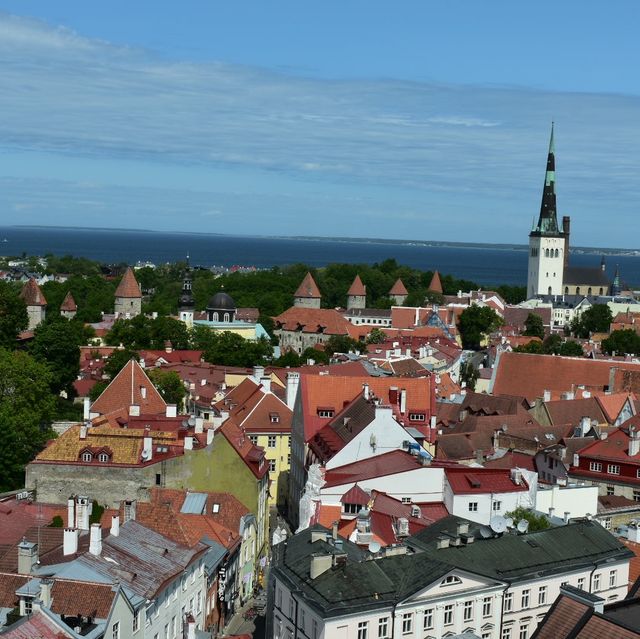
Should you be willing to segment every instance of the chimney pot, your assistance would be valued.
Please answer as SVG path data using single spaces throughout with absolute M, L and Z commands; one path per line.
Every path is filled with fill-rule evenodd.
M 90 533 L 89 553 L 95 556 L 100 556 L 102 549 L 102 532 L 99 523 L 91 524 Z

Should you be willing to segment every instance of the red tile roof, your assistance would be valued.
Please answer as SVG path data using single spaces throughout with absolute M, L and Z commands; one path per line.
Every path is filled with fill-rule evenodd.
M 610 360 L 601 360 L 508 352 L 503 352 L 496 363 L 492 389 L 493 394 L 503 394 L 523 396 L 532 401 L 543 395 L 545 390 L 560 392 L 577 392 L 579 386 L 583 386 L 587 391 L 601 393 L 609 388 L 611 372 L 614 369 L 640 372 L 640 364 L 627 363 Z
M 456 468 L 450 467 L 445 469 L 446 476 L 453 493 L 460 494 L 498 493 L 515 492 L 523 492 L 528 490 L 528 485 L 524 479 L 521 480 L 521 484 L 517 484 L 512 481 L 509 469 L 479 468 Z
M 17 544 L 29 528 L 37 525 L 46 526 L 50 523 L 54 516 L 59 515 L 66 519 L 66 507 L 43 504 L 35 504 L 25 500 L 18 501 L 13 498 L 0 501 L 0 544 Z
M 31 616 L 21 618 L 19 622 L 11 629 L 4 632 L 2 638 L 11 639 L 64 639 L 78 636 L 62 621 L 56 622 L 39 610 L 35 610 Z
M 30 278 L 23 287 L 21 291 L 20 296 L 24 301 L 27 306 L 46 306 L 47 302 L 39 286 L 34 278 Z
M 350 335 L 354 326 L 348 321 L 337 311 L 333 309 L 319 309 L 295 307 L 291 307 L 281 314 L 273 318 L 276 330 L 299 331 L 306 333 L 319 333 L 329 335 Z
M 301 375 L 300 389 L 304 414 L 305 441 L 309 442 L 328 422 L 330 418 L 320 417 L 317 412 L 322 409 L 330 409 L 336 415 L 359 394 L 363 392 L 363 384 L 368 384 L 371 393 L 382 400 L 383 404 L 391 404 L 397 419 L 408 425 L 425 428 L 435 408 L 433 404 L 432 377 L 405 378 L 387 377 L 355 377 L 324 375 L 320 376 L 310 375 Z M 391 387 L 396 387 L 398 399 L 402 389 L 406 390 L 406 410 L 404 415 L 400 415 L 398 403 L 399 399 L 393 401 L 390 393 Z M 418 425 L 409 422 L 408 415 L 413 413 L 422 413 L 426 418 Z
M 60 311 L 73 312 L 77 310 L 77 306 L 73 297 L 71 291 L 68 291 L 60 307 Z
M 155 415 L 166 413 L 166 403 L 137 361 L 132 359 L 116 376 L 109 385 L 91 406 L 91 412 L 105 415 L 118 411 L 128 411 L 130 406 L 139 405 L 141 414 Z M 145 389 L 146 397 L 142 397 L 142 389 Z
M 399 277 L 390 290 L 388 295 L 408 295 L 408 291 L 400 278 Z
M 342 504 L 353 504 L 365 506 L 368 504 L 371 498 L 369 494 L 367 493 L 361 488 L 356 483 L 353 487 L 343 494 L 340 500 Z
M 119 284 L 115 292 L 115 297 L 134 298 L 141 298 L 142 296 L 141 290 L 131 267 L 128 267 Z
M 598 395 L 596 399 L 609 423 L 613 425 L 628 400 L 632 403 L 636 400 L 634 393 L 623 392 L 604 395 Z
M 430 283 L 427 289 L 433 291 L 443 294 L 443 289 L 439 272 L 436 270 L 433 275 Z
M 356 275 L 353 282 L 348 290 L 347 295 L 352 296 L 366 296 L 366 288 L 359 276 L 360 275 Z
M 294 297 L 309 298 L 320 298 L 321 294 L 319 289 L 317 285 L 310 272 L 308 272 L 300 285 L 294 294 Z

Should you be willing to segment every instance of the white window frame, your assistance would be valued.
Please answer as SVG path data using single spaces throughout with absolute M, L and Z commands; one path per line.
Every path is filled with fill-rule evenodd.
M 620 475 L 620 465 L 618 464 L 608 464 L 607 469 L 608 474 L 616 475 Z

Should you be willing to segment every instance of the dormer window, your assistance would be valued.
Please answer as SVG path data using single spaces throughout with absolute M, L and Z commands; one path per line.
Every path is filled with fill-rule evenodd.
M 318 407 L 317 412 L 318 417 L 325 418 L 331 418 L 335 415 L 335 411 L 333 407 Z
M 109 456 L 107 453 L 103 452 L 98 454 L 98 461 L 102 463 L 107 463 L 109 460 Z
M 82 453 L 81 458 L 83 462 L 90 462 L 93 460 L 93 456 L 91 452 L 87 451 L 86 451 Z
M 273 423 L 279 423 L 280 420 L 279 413 L 275 412 L 271 412 L 273 413 L 270 413 L 270 422 Z
M 426 418 L 425 414 L 423 413 L 409 413 L 409 420 L 411 421 L 415 421 L 424 422 Z

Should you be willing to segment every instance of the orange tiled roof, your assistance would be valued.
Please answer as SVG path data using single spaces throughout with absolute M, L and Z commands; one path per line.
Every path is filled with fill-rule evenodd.
M 42 451 L 36 457 L 36 461 L 79 462 L 81 453 L 87 448 L 96 453 L 103 449 L 110 454 L 110 461 L 105 464 L 140 464 L 144 436 L 151 436 L 155 447 L 159 445 L 183 449 L 183 445 L 176 432 L 148 431 L 141 429 L 121 429 L 108 426 L 96 426 L 89 428 L 85 439 L 80 438 L 80 426 L 73 426 L 58 438 L 54 440 Z M 158 457 L 154 450 L 154 458 Z
M 132 359 L 123 368 L 91 406 L 91 412 L 105 415 L 111 413 L 124 410 L 128 412 L 129 407 L 133 405 L 139 405 L 141 414 L 164 414 L 166 410 L 166 403 L 137 361 Z
M 359 276 L 357 274 L 346 295 L 353 296 L 362 296 L 366 295 L 366 288 Z
M 443 293 L 443 289 L 440 276 L 438 271 L 436 270 L 433 275 L 430 283 L 428 289 L 429 290 L 437 292 L 441 294 Z
M 34 278 L 30 278 L 23 287 L 21 291 L 20 296 L 24 301 L 27 306 L 46 306 L 47 302 L 39 286 Z
M 595 398 L 599 404 L 609 423 L 613 424 L 623 408 L 626 402 L 629 400 L 633 403 L 636 397 L 631 393 L 622 392 L 608 395 L 599 395 Z
M 389 292 L 389 295 L 408 295 L 408 291 L 400 278 L 398 278 Z
M 340 313 L 332 309 L 318 309 L 291 307 L 283 313 L 273 318 L 276 325 L 276 329 L 292 331 L 300 331 L 304 333 L 319 333 L 331 335 L 350 335 L 352 326 Z
M 62 311 L 72 312 L 77 310 L 77 306 L 73 297 L 71 291 L 68 291 L 59 309 Z
M 319 289 L 312 276 L 311 273 L 308 272 L 300 285 L 294 294 L 294 297 L 311 298 L 320 298 L 321 294 Z
M 523 396 L 530 400 L 543 396 L 545 390 L 564 392 L 576 391 L 580 385 L 592 393 L 605 391 L 609 387 L 611 369 L 640 372 L 640 365 L 609 360 L 593 360 L 589 359 L 508 352 L 504 352 L 500 356 L 495 372 L 492 393 Z
M 264 449 L 253 444 L 249 438 L 240 427 L 236 424 L 232 418 L 228 418 L 217 432 L 222 434 L 236 451 L 254 475 L 259 479 L 263 478 L 268 470 L 268 465 L 265 461 L 264 456 Z
M 115 297 L 134 298 L 141 298 L 142 296 L 141 290 L 131 267 L 128 267 L 117 288 L 115 293 Z

